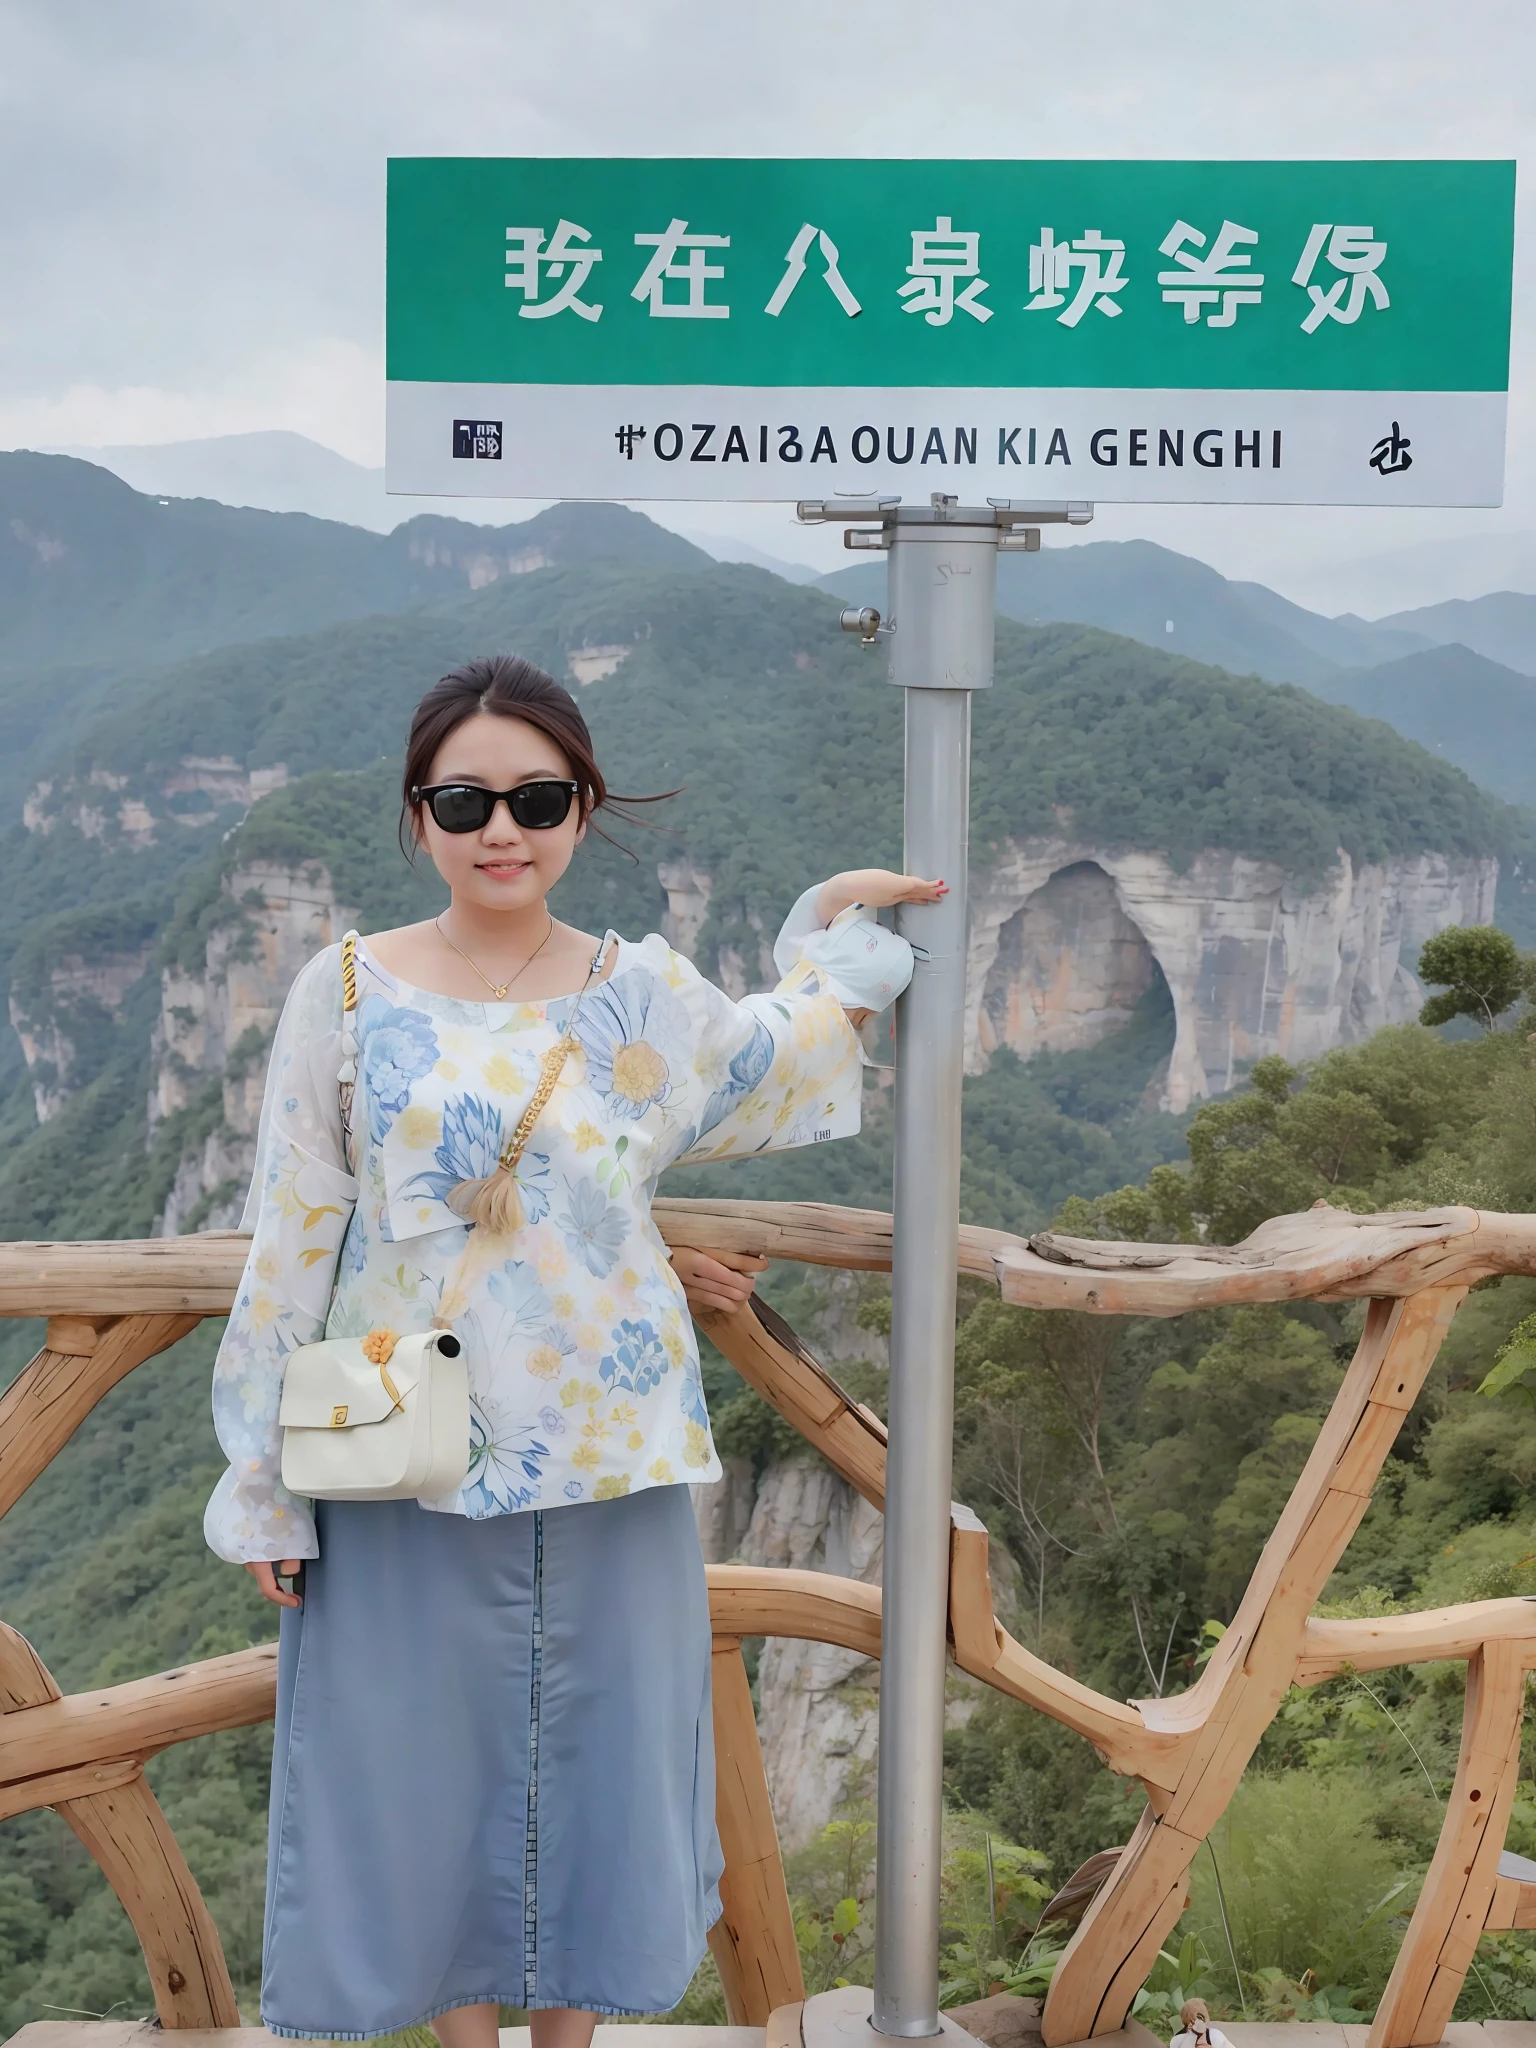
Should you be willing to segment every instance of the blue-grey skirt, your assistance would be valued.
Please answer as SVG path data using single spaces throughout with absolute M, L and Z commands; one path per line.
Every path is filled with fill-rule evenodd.
M 318 1503 L 321 1556 L 306 1565 L 304 1608 L 282 1613 L 269 1847 L 261 2019 L 275 2035 L 363 2040 L 471 2003 L 578 2008 L 614 2016 L 670 2010 L 685 1992 L 719 1908 L 707 1591 L 688 1489 L 677 1484 L 610 1501 L 476 1520 L 419 1509 L 414 1502 Z

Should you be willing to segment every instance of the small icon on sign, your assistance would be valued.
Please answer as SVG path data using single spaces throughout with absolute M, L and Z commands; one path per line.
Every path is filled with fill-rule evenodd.
M 627 460 L 633 461 L 636 443 L 643 440 L 646 436 L 647 429 L 642 425 L 627 424 L 618 428 L 615 435 L 621 455 Z
M 1411 440 L 1402 434 L 1398 422 L 1393 420 L 1390 435 L 1381 438 L 1374 446 L 1368 463 L 1383 476 L 1404 472 L 1412 466 Z
M 453 459 L 481 459 L 500 460 L 502 449 L 502 421 L 457 420 L 453 422 Z

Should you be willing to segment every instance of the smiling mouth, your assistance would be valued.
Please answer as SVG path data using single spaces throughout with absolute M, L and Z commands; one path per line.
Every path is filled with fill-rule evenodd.
M 521 873 L 533 867 L 531 861 L 508 859 L 475 863 L 479 871 L 497 874 Z

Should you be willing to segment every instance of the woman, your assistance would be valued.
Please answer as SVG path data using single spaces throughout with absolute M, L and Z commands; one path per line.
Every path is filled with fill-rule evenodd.
M 794 1144 L 857 1129 L 860 1058 L 851 1024 L 905 984 L 911 953 L 853 907 L 937 899 L 945 886 L 873 870 L 837 877 L 800 900 L 776 948 L 786 991 L 733 1003 L 654 934 L 640 943 L 572 931 L 545 904 L 608 793 L 571 695 L 526 661 L 497 656 L 446 676 L 419 705 L 407 743 L 402 822 L 452 892 L 439 918 L 352 942 L 355 1003 L 343 1006 L 342 948 L 329 947 L 298 975 L 275 1033 L 247 1218 L 254 1242 L 215 1368 L 214 1416 L 230 1465 L 206 1511 L 209 1545 L 249 1570 L 282 1614 L 261 2018 L 278 2035 L 359 2039 L 430 2020 L 445 2048 L 495 2048 L 498 2003 L 531 2008 L 536 2048 L 586 2048 L 596 2016 L 668 2010 L 685 1990 L 718 1907 L 706 1589 L 687 1482 L 718 1478 L 683 1283 L 708 1305 L 739 1305 L 763 1261 L 667 1254 L 649 1211 L 664 1166 Z M 318 1338 L 421 1331 L 437 1322 L 459 1335 L 471 1382 L 472 1459 L 462 1488 L 444 1500 L 306 1503 L 281 1486 L 278 1402 L 287 1353 Z M 572 1048 L 511 1175 L 498 1162 L 562 1036 Z

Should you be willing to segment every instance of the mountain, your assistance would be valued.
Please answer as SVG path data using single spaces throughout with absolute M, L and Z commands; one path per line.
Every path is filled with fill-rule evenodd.
M 998 563 L 998 609 L 1026 624 L 1060 620 L 1096 626 L 1230 670 L 1308 686 L 1336 670 L 1393 658 L 1426 643 L 1428 636 L 1352 618 L 1330 619 L 1294 604 L 1259 584 L 1231 581 L 1203 563 L 1145 540 L 1057 545 L 1027 557 L 1004 555 Z M 860 603 L 881 602 L 885 573 L 879 564 L 863 563 L 821 578 L 822 585 Z
M 1395 514 L 1391 524 L 1434 536 L 1366 556 L 1339 551 L 1291 572 L 1291 586 L 1304 589 L 1314 607 L 1331 612 L 1351 610 L 1373 617 L 1404 612 L 1432 598 L 1437 605 L 1444 598 L 1475 600 L 1490 590 L 1536 592 L 1536 529 L 1508 527 L 1508 512 L 1464 512 L 1446 516 L 1420 511 Z
M 730 563 L 741 563 L 765 569 L 791 583 L 812 583 L 820 580 L 821 572 L 807 563 L 788 560 L 764 551 L 744 540 L 726 535 L 717 535 L 691 531 L 685 535 L 714 560 Z
M 452 519 L 454 500 L 425 500 L 388 495 L 383 468 L 368 468 L 301 434 L 284 431 L 263 431 L 160 444 L 67 447 L 49 452 L 81 458 L 112 472 L 137 490 L 150 496 L 214 499 L 226 505 L 305 514 L 388 534 L 417 512 L 426 511 Z M 795 582 L 814 581 L 819 572 L 805 563 L 783 560 L 733 536 L 686 533 L 711 560 L 748 562 Z
M 414 566 L 380 536 L 299 515 L 236 509 L 202 500 L 155 499 L 133 491 L 108 471 L 74 459 L 21 452 L 0 455 L 0 673 L 64 663 L 122 665 L 277 633 L 302 631 L 340 618 L 393 609 L 452 591 L 453 577 Z
M 572 561 L 614 560 L 652 566 L 705 564 L 710 558 L 690 543 L 621 506 L 555 505 L 525 521 L 497 529 L 424 514 L 383 535 L 302 515 L 233 508 L 206 500 L 157 499 L 134 491 L 108 471 L 77 459 L 24 452 L 0 454 L 0 714 L 8 742 L 0 761 L 0 810 L 16 805 L 39 760 L 102 707 L 128 702 L 117 681 L 134 668 L 364 617 L 396 614 L 535 569 Z
M 701 563 L 709 558 L 690 543 L 621 506 L 556 505 L 518 524 L 492 528 L 423 514 L 384 535 L 302 514 L 239 509 L 205 499 L 156 498 L 136 492 L 107 470 L 75 459 L 21 451 L 0 454 L 0 673 L 59 664 L 128 664 L 323 626 L 334 621 L 408 609 L 509 574 L 575 560 L 615 559 L 650 565 Z
M 1079 620 L 1234 670 L 1298 684 L 1323 700 L 1383 721 L 1511 802 L 1528 803 L 1536 786 L 1536 724 L 1529 675 L 1536 671 L 1536 598 L 1506 592 L 1472 602 L 1458 601 L 1373 622 L 1347 614 L 1330 620 L 1291 603 L 1260 584 L 1231 582 L 1204 565 L 1146 541 L 1056 547 L 1031 556 L 1004 556 L 998 561 L 999 611 L 1018 618 Z M 885 603 L 885 570 L 867 562 L 822 579 L 822 585 L 857 603 Z M 1447 644 L 1464 627 L 1482 646 Z M 1521 658 L 1513 663 L 1489 655 L 1495 646 Z
M 57 452 L 81 458 L 115 473 L 137 491 L 156 496 L 211 499 L 233 506 L 309 515 L 387 533 L 404 517 L 403 501 L 386 495 L 384 469 L 364 467 L 301 434 L 285 431 L 261 431 L 160 444 L 65 448 Z
M 1530 803 L 1536 794 L 1536 680 L 1460 645 L 1434 646 L 1369 669 L 1346 671 L 1314 683 L 1315 693 L 1368 717 L 1379 718 L 1461 769 L 1483 787 L 1513 803 Z
M 374 925 L 422 915 L 441 901 L 430 872 L 406 868 L 395 846 L 400 738 L 423 686 L 468 654 L 513 645 L 578 685 L 601 751 L 629 795 L 682 788 L 681 800 L 585 849 L 562 895 L 565 914 L 594 926 L 669 930 L 729 986 L 761 982 L 776 917 L 820 871 L 899 858 L 901 706 L 877 664 L 836 630 L 834 599 L 745 567 L 634 569 L 606 561 L 506 576 L 450 602 L 132 672 L 47 766 L 0 845 L 0 971 L 8 971 L 16 1031 L 0 1064 L 0 1231 L 20 1235 L 151 1227 L 157 1216 L 221 1215 L 247 1168 L 249 1089 L 225 1072 L 232 1049 L 281 994 L 241 961 L 298 960 L 352 917 Z M 996 1055 L 1086 1050 L 1157 998 L 1167 1028 L 1132 1096 L 1181 1110 L 1270 1048 L 1302 1053 L 1414 1012 L 1413 950 L 1445 922 L 1478 922 L 1493 909 L 1493 878 L 1525 857 L 1527 821 L 1418 748 L 1298 690 L 1230 676 L 1089 628 L 999 624 L 997 687 L 977 700 L 972 812 L 978 922 L 968 1040 L 977 1083 Z M 1009 1174 L 975 1195 L 975 1221 L 1042 1221 L 1065 1138 L 1021 1147 Z M 824 1166 L 793 1161 L 777 1178 L 834 1173 L 850 1198 L 879 1201 L 886 1157 L 875 1141 Z M 1070 970 L 1046 986 L 1035 973 L 1042 946 Z
M 1457 600 L 1398 614 L 1376 622 L 1378 627 L 1412 632 L 1438 644 L 1457 642 L 1492 661 L 1531 677 L 1536 675 L 1536 596 L 1505 590 L 1472 600 Z

